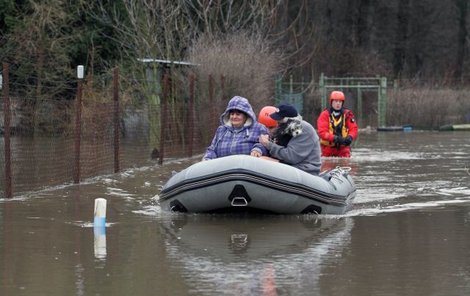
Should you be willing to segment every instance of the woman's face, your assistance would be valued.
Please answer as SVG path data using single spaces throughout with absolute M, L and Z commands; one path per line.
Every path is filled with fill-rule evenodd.
M 332 100 L 331 104 L 333 109 L 336 110 L 340 110 L 342 106 L 343 102 L 342 100 Z
M 229 112 L 230 116 L 230 120 L 233 127 L 238 128 L 242 127 L 245 123 L 247 119 L 247 117 L 245 113 L 237 110 L 233 110 Z

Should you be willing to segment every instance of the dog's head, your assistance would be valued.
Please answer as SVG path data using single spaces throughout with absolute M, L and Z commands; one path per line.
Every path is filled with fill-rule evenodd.
M 279 125 L 282 134 L 288 134 L 292 136 L 292 137 L 296 137 L 302 133 L 302 126 L 301 124 L 302 118 L 299 114 L 299 116 L 292 118 L 287 118 L 287 120 Z

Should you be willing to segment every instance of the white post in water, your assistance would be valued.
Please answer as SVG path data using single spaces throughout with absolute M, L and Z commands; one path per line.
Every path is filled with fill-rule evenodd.
M 96 200 L 95 198 L 94 211 L 94 227 L 105 227 L 106 225 L 106 207 L 107 203 L 106 199 L 102 198 L 97 198 Z
M 100 259 L 105 259 L 107 254 L 106 245 L 106 206 L 107 202 L 106 199 L 100 198 L 95 199 L 94 216 L 94 250 L 95 258 Z

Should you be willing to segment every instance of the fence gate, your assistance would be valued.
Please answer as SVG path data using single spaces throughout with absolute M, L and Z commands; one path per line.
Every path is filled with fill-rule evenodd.
M 304 105 L 304 93 L 307 89 L 308 83 L 300 82 L 293 82 L 293 78 L 291 74 L 289 83 L 282 83 L 282 77 L 278 77 L 275 81 L 276 88 L 275 91 L 275 105 L 282 103 L 288 103 L 296 107 L 299 113 L 302 114 Z M 284 89 L 283 85 L 288 85 L 288 90 Z
M 356 116 L 360 127 L 364 117 L 362 104 L 363 98 L 362 96 L 364 91 L 373 91 L 377 92 L 377 127 L 382 127 L 386 125 L 387 82 L 387 78 L 385 77 L 327 77 L 322 73 L 320 77 L 319 84 L 321 99 L 321 105 L 322 109 L 327 107 L 328 96 L 331 91 L 336 90 L 344 91 L 346 89 L 353 89 L 357 91 L 357 109 Z

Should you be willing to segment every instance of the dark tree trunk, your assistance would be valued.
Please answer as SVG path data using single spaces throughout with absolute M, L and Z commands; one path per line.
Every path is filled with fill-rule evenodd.
M 369 39 L 371 33 L 369 23 L 370 11 L 371 5 L 370 0 L 361 0 L 359 4 L 358 12 L 357 27 L 356 31 L 357 37 L 357 42 L 358 46 L 367 50 L 369 49 Z
M 399 0 L 398 4 L 397 21 L 397 29 L 395 37 L 394 53 L 393 58 L 393 73 L 395 77 L 399 77 L 403 72 L 406 54 L 407 41 L 408 37 L 409 12 L 410 6 L 410 0 Z
M 458 26 L 457 45 L 456 62 L 454 72 L 454 79 L 461 79 L 463 72 L 463 66 L 465 59 L 466 40 L 468 35 L 467 28 L 466 29 L 467 23 L 468 0 L 456 0 L 456 6 L 458 9 Z

